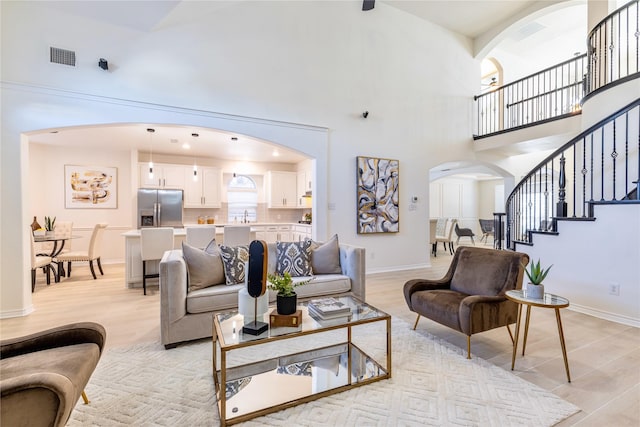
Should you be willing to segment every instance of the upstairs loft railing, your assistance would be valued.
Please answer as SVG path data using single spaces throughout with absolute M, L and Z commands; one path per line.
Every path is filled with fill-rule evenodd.
M 581 101 L 585 95 L 584 88 L 584 77 L 587 71 L 587 55 L 583 54 L 566 61 L 483 94 L 475 96 L 477 122 L 475 128 L 474 139 L 480 138 L 528 126 L 577 114 L 581 111 Z
M 640 12 L 639 1 L 632 1 L 613 12 L 599 23 L 588 35 L 588 71 L 586 81 L 586 96 L 607 85 L 620 83 L 632 78 L 636 78 L 640 70 Z
M 640 98 L 621 110 L 588 129 L 551 154 L 519 182 L 506 201 L 506 248 L 515 249 L 515 242 L 531 244 L 532 233 L 556 233 L 558 219 L 581 220 L 593 219 L 593 205 L 605 203 L 640 203 Z
M 474 140 L 500 133 L 567 117 L 580 112 L 582 103 L 592 94 L 603 88 L 640 77 L 640 1 L 634 0 L 617 9 L 595 26 L 588 36 L 587 43 L 587 53 L 481 95 L 475 96 L 477 121 L 474 132 Z

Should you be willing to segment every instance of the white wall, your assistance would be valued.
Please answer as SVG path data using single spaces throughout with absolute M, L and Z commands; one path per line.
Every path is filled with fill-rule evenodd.
M 516 250 L 528 253 L 533 260 L 540 260 L 543 265 L 554 265 L 544 283 L 545 291 L 563 296 L 570 300 L 572 309 L 608 319 L 640 327 L 640 279 L 638 275 L 638 267 L 640 260 L 640 205 L 603 205 L 595 207 L 596 221 L 558 221 L 558 236 L 535 234 L 533 238 L 533 246 L 517 245 Z M 620 296 L 609 295 L 609 286 L 614 283 L 620 286 Z
M 480 194 L 478 182 L 474 179 L 450 178 L 443 178 L 430 183 L 430 218 L 456 218 L 461 228 L 471 228 L 476 235 L 481 235 L 478 219 L 479 215 L 478 211 Z
M 382 3 L 365 15 L 357 2 L 240 2 L 209 12 L 209 2 L 183 2 L 154 31 L 140 32 L 61 13 L 44 3 L 2 2 L 2 59 L 3 84 L 2 99 L 2 262 L 26 266 L 25 238 L 9 228 L 21 229 L 31 222 L 30 211 L 21 194 L 19 177 L 14 190 L 5 192 L 5 181 L 20 174 L 22 132 L 79 124 L 123 122 L 175 123 L 233 130 L 292 147 L 316 159 L 316 181 L 314 191 L 314 218 L 320 238 L 336 232 L 342 241 L 367 247 L 367 271 L 375 271 L 426 266 L 429 261 L 427 239 L 428 189 L 424 187 L 430 167 L 447 161 L 474 158 L 471 136 L 472 99 L 480 64 L 470 56 L 470 41 Z M 360 155 L 400 159 L 400 232 L 392 235 L 356 235 L 355 157 Z M 29 309 L 31 296 L 24 291 L 28 273 L 2 269 L 2 312 Z M 49 45 L 76 50 L 79 66 L 72 68 L 47 62 Z M 111 70 L 105 73 L 95 65 L 98 57 L 108 58 Z M 415 210 L 407 210 L 411 194 L 420 197 Z M 112 3 L 127 14 L 127 2 Z M 23 247 L 15 257 L 5 257 L 6 252 Z M 238 115 L 235 122 L 215 111 Z M 360 117 L 363 110 L 371 112 L 367 120 Z M 318 127 L 298 126 L 294 123 L 312 124 Z M 8 210 L 8 201 L 18 207 Z
M 73 221 L 73 234 L 84 238 L 71 240 L 72 250 L 87 250 L 92 230 L 96 223 L 105 222 L 109 224 L 103 236 L 103 248 L 102 263 L 124 262 L 124 238 L 120 235 L 131 228 L 131 213 L 135 208 L 136 202 L 128 184 L 135 178 L 131 173 L 130 152 L 114 151 L 106 148 L 100 149 L 65 149 L 37 144 L 29 144 L 29 196 L 31 207 L 28 216 L 37 216 L 39 222 L 42 226 L 44 216 L 56 217 L 57 221 Z M 65 165 L 100 166 L 116 167 L 118 183 L 117 209 L 65 209 L 64 170 Z

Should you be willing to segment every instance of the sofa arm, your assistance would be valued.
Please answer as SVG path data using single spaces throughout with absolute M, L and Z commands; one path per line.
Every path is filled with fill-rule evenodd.
M 351 279 L 351 291 L 354 296 L 364 302 L 366 297 L 365 290 L 365 276 L 366 272 L 365 267 L 365 248 L 340 243 L 340 261 L 342 273 Z
M 99 346 L 100 354 L 104 347 L 106 336 L 106 332 L 103 326 L 99 324 L 91 322 L 82 322 L 62 326 L 42 331 L 25 336 L 3 340 L 0 343 L 0 354 L 2 359 L 43 350 L 84 343 L 94 343 Z
M 164 253 L 159 265 L 159 281 L 161 304 L 160 310 L 162 343 L 165 343 L 170 329 L 170 325 L 186 315 L 187 279 L 187 266 L 180 249 L 174 249 Z

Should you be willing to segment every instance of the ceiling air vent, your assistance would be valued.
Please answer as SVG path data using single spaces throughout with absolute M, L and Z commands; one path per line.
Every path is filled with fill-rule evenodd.
M 59 48 L 54 47 L 50 47 L 50 62 L 55 63 L 72 66 L 76 67 L 75 66 L 76 60 L 76 56 L 74 51 L 67 50 Z

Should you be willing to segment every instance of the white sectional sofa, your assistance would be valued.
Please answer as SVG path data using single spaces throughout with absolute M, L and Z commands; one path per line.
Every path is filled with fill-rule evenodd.
M 165 252 L 160 264 L 161 324 L 161 342 L 167 349 L 175 347 L 178 343 L 212 336 L 212 313 L 236 308 L 238 303 L 238 291 L 245 286 L 241 284 L 231 285 L 222 284 L 188 292 L 187 265 L 180 248 Z M 341 274 L 316 274 L 310 283 L 296 288 L 296 293 L 300 299 L 331 295 L 350 294 L 363 301 L 365 300 L 365 248 L 339 243 L 339 253 Z M 276 268 L 276 243 L 268 243 L 268 272 L 273 273 Z M 297 277 L 293 280 L 305 280 L 309 277 Z M 275 295 L 270 292 L 270 301 L 275 300 Z

